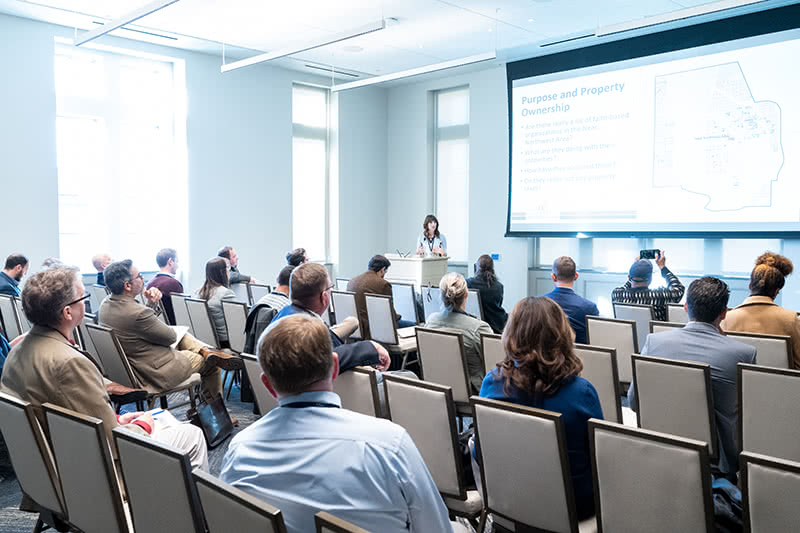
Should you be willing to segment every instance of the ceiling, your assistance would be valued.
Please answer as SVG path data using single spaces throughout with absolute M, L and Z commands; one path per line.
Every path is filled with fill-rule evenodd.
M 501 62 L 540 54 L 552 49 L 540 47 L 552 42 L 593 33 L 600 27 L 662 15 L 706 4 L 731 5 L 734 1 L 709 2 L 705 0 L 496 0 L 489 2 L 478 0 L 294 0 L 281 2 L 272 0 L 181 0 L 110 34 L 168 46 L 221 55 L 224 43 L 226 60 L 245 58 L 259 53 L 282 49 L 356 28 L 381 19 L 388 20 L 385 29 L 273 61 L 279 66 L 318 73 L 333 66 L 339 81 L 391 73 L 482 53 L 496 51 Z M 152 0 L 0 0 L 0 12 L 77 28 L 78 34 L 148 4 Z M 745 9 L 763 9 L 787 2 L 764 1 Z M 737 11 L 727 10 L 724 17 Z

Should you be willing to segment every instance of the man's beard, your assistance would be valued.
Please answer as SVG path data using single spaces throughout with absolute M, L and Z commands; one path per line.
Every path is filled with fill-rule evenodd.
M 15 275 L 13 279 L 18 282 L 20 282 L 21 281 L 23 277 L 23 273 L 21 272 L 16 275 Z

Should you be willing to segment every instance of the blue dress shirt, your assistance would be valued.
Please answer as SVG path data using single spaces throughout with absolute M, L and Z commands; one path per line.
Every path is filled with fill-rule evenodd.
M 553 300 L 560 306 L 567 316 L 570 324 L 576 335 L 575 342 L 581 344 L 587 344 L 586 325 L 585 316 L 590 315 L 599 316 L 599 311 L 596 305 L 592 302 L 576 294 L 572 289 L 564 287 L 556 287 L 553 291 L 543 296 Z
M 18 297 L 20 296 L 19 282 L 9 276 L 4 272 L 0 272 L 0 294 Z
M 238 434 L 231 442 L 223 461 L 221 479 L 279 508 L 284 516 L 288 533 L 314 532 L 314 514 L 324 510 L 370 531 L 385 533 L 416 532 L 452 532 L 448 512 L 425 464 L 408 433 L 401 427 L 389 421 L 367 416 L 341 408 L 340 398 L 334 392 L 306 392 L 279 400 L 279 406 Z M 300 402 L 306 407 L 286 407 Z

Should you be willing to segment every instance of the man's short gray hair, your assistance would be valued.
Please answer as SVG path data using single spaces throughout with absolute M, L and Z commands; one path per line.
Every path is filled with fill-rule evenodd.
M 57 266 L 40 271 L 29 278 L 21 294 L 23 309 L 28 320 L 37 326 L 57 327 L 61 321 L 62 311 L 65 306 L 81 296 L 75 293 L 75 283 L 78 279 L 79 269 L 75 267 L 61 266 Z
M 112 263 L 104 270 L 104 276 L 105 284 L 113 295 L 121 295 L 124 291 L 124 286 L 125 282 L 132 280 L 131 270 L 133 265 L 132 260 L 127 259 Z

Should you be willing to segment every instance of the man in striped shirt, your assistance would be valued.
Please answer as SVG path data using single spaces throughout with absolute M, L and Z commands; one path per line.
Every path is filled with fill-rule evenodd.
M 657 255 L 656 264 L 660 269 L 662 277 L 666 280 L 668 286 L 651 289 L 649 286 L 652 280 L 653 268 L 649 260 L 638 258 L 629 269 L 629 279 L 623 286 L 615 288 L 612 293 L 612 303 L 631 303 L 649 305 L 653 307 L 655 320 L 662 321 L 667 321 L 667 313 L 666 304 L 671 303 L 677 303 L 682 299 L 685 288 L 678 278 L 665 266 L 666 258 L 664 252 L 659 250 Z

